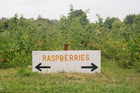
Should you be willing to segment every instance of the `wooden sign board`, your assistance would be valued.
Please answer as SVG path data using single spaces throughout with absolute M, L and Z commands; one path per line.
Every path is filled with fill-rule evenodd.
M 50 73 L 56 73 L 64 71 L 64 72 L 73 73 L 100 73 L 101 65 L 101 51 L 99 50 L 82 50 L 80 51 L 32 51 L 32 60 L 33 72 Z

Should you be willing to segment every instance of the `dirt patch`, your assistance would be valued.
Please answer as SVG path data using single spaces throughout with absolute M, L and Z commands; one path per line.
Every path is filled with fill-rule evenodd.
M 72 73 L 65 73 L 66 76 L 71 77 L 80 78 L 84 78 L 88 75 L 84 74 Z

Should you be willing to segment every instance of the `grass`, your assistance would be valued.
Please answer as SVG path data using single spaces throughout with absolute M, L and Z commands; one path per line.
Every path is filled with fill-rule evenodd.
M 140 93 L 140 72 L 134 69 L 123 69 L 117 66 L 117 64 L 112 60 L 113 61 L 110 60 L 102 59 L 102 64 L 101 73 L 99 74 L 92 74 L 72 73 L 67 73 L 63 72 L 54 74 L 55 73 L 47 74 L 33 73 L 31 68 L 25 67 L 27 68 L 21 67 L 5 69 L 0 69 L 0 93 Z

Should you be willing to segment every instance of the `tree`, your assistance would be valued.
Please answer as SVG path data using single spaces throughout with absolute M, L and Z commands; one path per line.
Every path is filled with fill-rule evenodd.
M 140 13 L 138 16 L 137 14 L 134 20 L 134 22 L 132 26 L 133 26 L 133 30 L 139 33 L 140 33 Z
M 115 28 L 116 29 L 121 27 L 122 23 L 119 19 L 115 19 L 113 23 L 112 24 L 112 28 Z
M 99 25 L 102 26 L 103 24 L 103 18 L 100 18 L 102 17 L 98 14 L 95 15 L 99 18 L 98 19 L 97 23 L 101 24 Z
M 127 15 L 124 20 L 124 23 L 127 24 L 132 25 L 134 22 L 136 15 L 134 14 L 129 14 L 131 15 Z
M 140 25 L 140 14 L 138 15 L 136 15 L 134 21 L 135 24 Z
M 104 24 L 107 28 L 112 29 L 112 25 L 115 20 L 119 20 L 119 19 L 115 17 L 109 18 L 111 17 L 107 17 L 104 23 Z
M 80 9 L 76 10 L 73 9 L 73 6 L 70 6 L 70 13 L 68 15 L 68 20 L 72 20 L 71 21 L 75 18 L 79 18 L 79 22 L 84 26 L 88 24 L 89 22 L 89 20 L 87 18 L 86 12 L 84 12 L 84 11 Z

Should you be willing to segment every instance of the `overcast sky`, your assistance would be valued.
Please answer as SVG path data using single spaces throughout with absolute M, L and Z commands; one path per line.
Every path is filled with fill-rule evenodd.
M 9 17 L 7 18 L 13 17 L 15 13 L 22 14 L 23 14 L 24 17 L 29 18 L 37 18 L 39 14 L 40 15 L 45 18 L 54 19 L 55 19 L 59 20 L 61 15 L 62 15 L 66 16 L 69 12 L 69 5 L 72 4 L 75 10 L 76 9 L 81 9 L 85 11 L 85 10 L 90 9 L 90 10 L 88 14 L 88 19 L 90 19 L 90 22 L 95 22 L 96 19 L 97 21 L 96 13 L 100 14 L 104 19 L 109 16 L 112 17 L 117 17 L 122 20 L 124 19 L 126 15 L 131 14 L 140 14 L 140 0 L 0 0 L 0 17 Z

